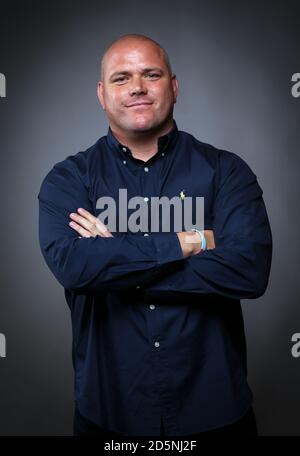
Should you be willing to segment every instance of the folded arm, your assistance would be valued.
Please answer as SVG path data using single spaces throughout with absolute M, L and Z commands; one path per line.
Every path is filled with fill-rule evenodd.
M 167 292 L 205 294 L 217 294 L 225 297 L 238 299 L 259 297 L 264 293 L 268 283 L 272 254 L 272 236 L 261 189 L 254 174 L 246 163 L 237 156 L 232 155 L 230 160 L 226 160 L 221 167 L 222 173 L 215 200 L 213 230 L 216 248 L 190 257 L 174 268 L 174 272 L 151 286 L 146 290 L 155 293 Z
M 42 253 L 48 266 L 56 278 L 65 288 L 86 293 L 93 293 L 103 291 L 113 291 L 131 288 L 146 283 L 148 279 L 158 276 L 174 264 L 184 260 L 180 244 L 176 233 L 157 233 L 147 237 L 124 233 L 111 237 L 97 237 L 81 238 L 69 225 L 71 212 L 76 212 L 77 208 L 81 207 L 93 212 L 87 190 L 74 169 L 65 165 L 57 164 L 48 174 L 43 181 L 38 195 L 39 205 L 39 240 Z

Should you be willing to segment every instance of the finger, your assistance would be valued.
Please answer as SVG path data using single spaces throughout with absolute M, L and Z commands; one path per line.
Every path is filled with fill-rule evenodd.
M 100 222 L 100 221 L 96 223 L 96 228 L 98 232 L 103 237 L 113 237 L 113 236 L 109 230 Z
M 73 221 L 69 223 L 70 227 L 77 231 L 81 236 L 78 237 L 86 237 L 84 238 L 94 237 L 90 232 L 86 230 L 82 227 Z
M 85 230 L 90 232 L 90 234 L 94 235 L 94 236 L 98 234 L 97 231 L 97 229 L 94 224 L 85 218 L 75 213 L 71 213 L 70 216 L 71 219 L 76 223 L 85 229 Z
M 102 235 L 106 237 L 113 237 L 109 230 L 107 228 L 101 221 L 98 217 L 93 216 L 93 215 L 83 208 L 78 208 L 78 210 L 79 214 L 91 223 L 90 228 L 96 234 L 100 234 L 102 237 Z M 93 228 L 96 227 L 96 230 Z
M 78 232 L 78 227 L 81 227 L 84 231 L 82 232 L 85 232 L 85 236 L 83 237 L 87 237 L 87 232 L 92 236 L 94 237 L 98 235 L 101 237 L 113 237 L 107 229 L 107 233 L 104 233 L 93 224 L 89 221 L 83 217 L 75 213 L 70 213 L 70 217 L 75 224 L 74 226 L 77 226 L 77 230 Z
M 95 216 L 94 216 L 88 211 L 83 208 L 79 208 L 78 207 L 77 212 L 92 223 L 95 224 L 97 219 Z

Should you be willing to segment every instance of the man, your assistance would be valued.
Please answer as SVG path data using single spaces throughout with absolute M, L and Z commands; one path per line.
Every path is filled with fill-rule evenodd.
M 125 35 L 114 42 L 104 54 L 101 65 L 101 79 L 98 84 L 98 96 L 109 122 L 108 134 L 100 139 L 91 147 L 56 164 L 44 179 L 38 196 L 40 206 L 39 231 L 41 250 L 49 267 L 59 282 L 64 286 L 66 299 L 71 311 L 73 334 L 73 362 L 75 373 L 75 398 L 74 435 L 96 435 L 192 436 L 218 432 L 257 433 L 252 404 L 253 395 L 247 383 L 246 345 L 240 299 L 261 297 L 267 286 L 272 256 L 272 236 L 261 190 L 255 175 L 244 161 L 233 153 L 202 143 L 189 134 L 178 129 L 172 113 L 178 92 L 178 84 L 165 51 L 158 43 L 143 35 Z M 176 219 L 172 212 L 169 231 L 164 230 L 159 216 L 159 229 L 121 230 L 125 219 L 119 212 L 132 198 L 139 197 L 145 202 L 150 222 L 156 217 L 150 206 L 154 197 L 172 198 L 176 196 L 184 201 L 186 197 L 204 197 L 204 227 L 174 230 Z M 109 229 L 105 223 L 103 197 L 111 198 L 116 204 L 115 218 Z M 129 203 L 125 217 L 127 223 L 133 214 Z M 121 198 L 119 189 L 126 189 L 126 200 Z

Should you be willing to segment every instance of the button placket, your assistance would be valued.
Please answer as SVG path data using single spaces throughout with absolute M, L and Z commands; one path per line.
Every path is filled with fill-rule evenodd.
M 146 196 L 143 198 L 145 202 L 149 202 L 149 197 Z M 149 233 L 144 233 L 144 236 L 149 236 Z

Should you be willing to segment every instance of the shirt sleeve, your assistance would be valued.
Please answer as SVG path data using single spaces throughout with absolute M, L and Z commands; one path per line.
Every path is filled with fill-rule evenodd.
M 167 291 L 179 293 L 215 294 L 234 299 L 257 298 L 265 292 L 268 282 L 271 264 L 272 252 L 272 236 L 265 205 L 262 196 L 263 192 L 258 183 L 256 176 L 242 159 L 235 154 L 226 152 L 220 161 L 220 167 L 222 171 L 215 197 L 212 228 L 214 233 L 216 249 L 205 251 L 188 258 L 185 262 L 174 267 L 172 274 L 159 281 L 147 289 L 151 293 Z
M 71 212 L 77 212 L 78 207 L 82 207 L 94 214 L 88 191 L 73 165 L 66 165 L 65 161 L 56 164 L 43 180 L 38 196 L 39 204 L 39 240 L 42 253 L 48 266 L 58 281 L 67 289 L 85 293 L 94 293 L 102 291 L 113 291 L 130 288 L 146 284 L 155 277 L 159 277 L 167 271 L 170 266 L 177 262 L 184 261 L 180 244 L 176 233 L 159 233 L 146 237 L 133 234 L 121 233 L 116 236 L 107 238 L 101 237 L 80 238 L 77 232 L 69 226 Z

